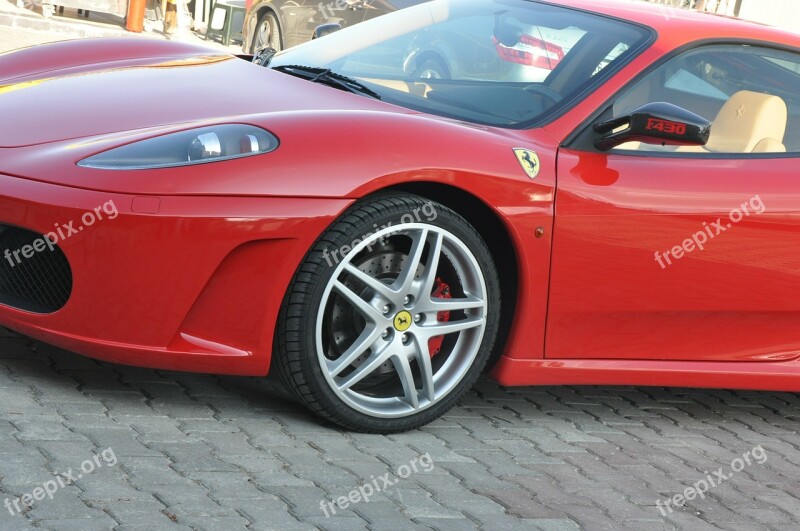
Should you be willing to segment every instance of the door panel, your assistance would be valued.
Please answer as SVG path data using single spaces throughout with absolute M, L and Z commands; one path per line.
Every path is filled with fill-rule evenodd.
M 767 361 L 796 358 L 800 352 L 800 191 L 797 158 L 690 158 L 635 156 L 561 150 L 558 163 L 558 186 L 546 352 L 547 358 L 558 358 Z M 747 202 L 750 214 L 734 224 L 729 213 Z M 723 232 L 713 225 L 721 217 Z M 670 249 L 671 265 L 662 255 Z M 689 252 L 672 249 L 685 244 Z M 656 257 L 656 251 L 662 253 L 661 264 Z M 709 235 L 705 244 L 701 232 Z
M 297 2 L 293 0 L 289 0 L 285 2 L 277 3 L 276 6 L 279 6 L 280 14 L 279 20 L 281 25 L 280 31 L 283 37 L 283 44 L 285 48 L 290 48 L 299 44 L 297 33 L 297 23 L 302 13 L 302 6 Z

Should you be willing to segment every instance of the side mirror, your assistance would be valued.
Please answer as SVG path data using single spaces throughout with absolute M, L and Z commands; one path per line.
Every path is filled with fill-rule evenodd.
M 331 23 L 327 24 L 324 24 L 317 27 L 315 29 L 312 36 L 312 40 L 323 37 L 327 35 L 338 31 L 342 29 L 342 25 L 337 23 Z
M 505 22 L 497 21 L 494 30 L 494 36 L 498 42 L 507 47 L 511 48 L 519 44 L 523 36 L 522 28 L 513 25 Z
M 595 141 L 594 146 L 603 152 L 625 143 L 635 141 L 651 144 L 685 146 L 705 146 L 709 139 L 711 130 L 711 122 L 683 108 L 664 102 L 647 104 L 627 114 L 595 125 L 593 130 L 602 136 Z
M 263 47 L 256 51 L 252 58 L 252 62 L 261 66 L 268 67 L 274 57 L 278 52 L 274 48 L 268 47 Z

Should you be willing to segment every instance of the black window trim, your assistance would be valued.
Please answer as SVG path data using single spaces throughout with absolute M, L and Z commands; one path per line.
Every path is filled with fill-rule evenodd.
M 711 46 L 749 46 L 793 53 L 800 55 L 800 48 L 773 42 L 754 39 L 711 38 L 691 42 L 673 50 L 659 59 L 613 94 L 593 113 L 585 120 L 562 142 L 560 147 L 584 152 L 633 157 L 692 159 L 735 160 L 799 158 L 800 151 L 780 153 L 702 153 L 659 151 L 625 151 L 604 152 L 597 149 L 593 143 L 594 136 L 591 130 L 592 125 L 602 116 L 611 110 L 616 100 L 633 86 L 662 66 L 676 57 L 693 50 Z

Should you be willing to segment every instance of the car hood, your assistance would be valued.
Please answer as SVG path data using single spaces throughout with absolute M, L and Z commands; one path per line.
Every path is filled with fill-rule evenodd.
M 308 82 L 258 66 L 228 54 L 220 54 L 204 47 L 144 39 L 104 39 L 65 42 L 25 49 L 0 56 L 0 148 L 22 147 L 73 139 L 188 123 L 200 123 L 234 117 L 283 111 L 346 110 L 401 110 L 369 99 Z

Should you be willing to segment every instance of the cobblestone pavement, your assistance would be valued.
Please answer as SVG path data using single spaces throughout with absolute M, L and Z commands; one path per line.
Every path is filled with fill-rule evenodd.
M 263 379 L 191 375 L 110 365 L 74 355 L 0 329 L 0 498 L 9 498 L 0 509 L 0 529 L 281 529 L 523 529 L 799 529 L 800 502 L 798 498 L 800 398 L 794 394 L 629 388 L 502 388 L 486 380 L 463 403 L 444 418 L 417 432 L 391 436 L 345 433 L 321 423 L 294 404 L 271 395 Z M 358 501 L 345 509 L 321 502 L 333 503 L 369 484 L 375 492 L 367 502 Z M 693 485 L 706 492 L 676 509 L 663 503 Z M 26 493 L 44 498 L 34 504 L 17 515 L 13 502 Z M 697 483 L 717 472 L 731 477 L 714 486 Z M 67 475 L 63 487 L 54 481 L 56 471 Z M 52 490 L 52 499 L 36 487 Z M 394 484 L 385 488 L 381 476 Z

